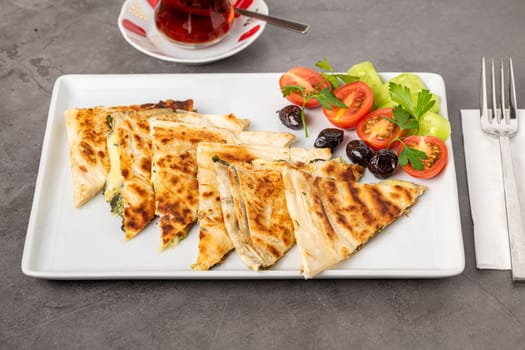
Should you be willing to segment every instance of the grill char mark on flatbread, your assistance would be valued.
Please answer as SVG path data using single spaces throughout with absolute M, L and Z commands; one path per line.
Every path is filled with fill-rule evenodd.
M 387 197 L 386 199 L 381 192 L 375 188 L 371 188 L 370 193 L 371 199 L 372 197 L 375 204 L 374 208 L 375 207 L 381 218 L 382 217 L 394 217 L 398 215 L 403 209 L 398 206 L 393 202 L 389 201 Z
M 375 184 L 364 184 L 327 178 L 312 178 L 297 170 L 282 172 L 285 178 L 291 186 L 287 191 L 287 202 L 289 206 L 291 215 L 294 220 L 296 237 L 301 257 L 303 273 L 306 278 L 311 278 L 327 268 L 347 258 L 364 245 L 370 239 L 394 221 L 416 202 L 426 188 L 406 181 L 388 180 Z M 303 218 L 298 215 L 306 215 L 307 206 L 299 207 L 305 202 L 297 199 L 301 196 L 314 203 L 314 214 L 325 218 L 315 218 L 321 222 L 328 222 L 331 228 L 325 227 L 308 218 Z
M 374 219 L 368 207 L 362 199 L 360 195 L 361 190 L 360 188 L 349 184 L 348 188 L 352 201 L 349 203 L 352 203 L 352 213 L 358 212 L 362 214 L 363 220 L 366 224 L 368 226 L 374 223 Z M 342 201 L 336 201 L 334 196 L 330 196 L 339 194 L 335 183 L 331 182 L 327 182 L 325 185 L 325 192 L 330 201 L 331 204 L 339 205 Z M 348 227 L 350 224 L 346 220 L 346 216 L 341 214 L 340 212 L 337 212 L 337 219 L 340 224 Z
M 323 194 L 323 199 L 328 203 L 327 207 L 339 227 L 345 227 L 362 246 L 365 243 L 380 230 L 391 223 L 404 212 L 407 207 L 411 205 L 414 195 L 409 192 L 405 187 L 397 185 L 390 188 L 386 191 L 385 186 L 369 184 L 340 183 L 318 180 Z M 351 199 L 340 195 L 346 193 L 350 193 Z M 402 193 L 405 200 L 401 201 L 398 193 Z M 346 203 L 342 207 L 341 203 Z
M 196 125 L 164 120 L 151 120 L 150 128 L 154 149 L 154 170 L 152 178 L 156 194 L 156 214 L 160 216 L 161 240 L 161 249 L 177 244 L 186 237 L 190 229 L 197 218 L 199 192 L 197 178 L 197 163 L 196 154 L 197 146 L 201 141 L 238 144 L 243 142 L 258 143 L 266 143 L 289 144 L 295 140 L 295 136 L 289 133 L 231 130 L 212 126 Z M 221 118 L 210 120 L 203 119 L 202 122 L 224 125 L 232 122 L 231 115 L 227 115 L 225 120 Z
M 80 207 L 96 195 L 102 191 L 106 177 L 109 171 L 110 164 L 106 144 L 106 138 L 110 130 L 107 119 L 108 115 L 114 112 L 149 110 L 161 110 L 165 112 L 176 109 L 193 109 L 193 100 L 182 101 L 166 100 L 155 103 L 150 103 L 139 105 L 134 105 L 107 107 L 100 106 L 89 108 L 68 109 L 64 113 L 68 138 L 73 187 L 73 197 L 75 207 Z
M 225 227 L 215 167 L 213 159 L 215 157 L 232 164 L 241 163 L 251 163 L 256 160 L 301 162 L 306 163 L 315 159 L 329 159 L 331 155 L 330 149 L 308 149 L 298 148 L 280 147 L 253 145 L 224 145 L 202 142 L 198 146 L 197 153 L 199 192 L 199 221 L 200 225 L 199 242 L 199 252 L 196 263 L 191 266 L 195 270 L 207 270 L 221 262 L 229 251 L 231 251 L 234 247 Z

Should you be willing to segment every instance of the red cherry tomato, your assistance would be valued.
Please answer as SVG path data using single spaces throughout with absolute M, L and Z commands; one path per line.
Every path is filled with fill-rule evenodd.
M 319 91 L 325 88 L 331 89 L 331 84 L 317 71 L 304 67 L 293 67 L 281 76 L 279 83 L 282 92 L 283 86 L 289 86 L 296 85 L 304 87 L 307 93 L 311 92 L 315 90 Z M 302 106 L 304 100 L 302 95 L 297 93 L 293 93 L 286 96 L 286 97 L 291 103 Z M 307 101 L 305 105 L 306 108 L 312 108 L 319 107 L 320 103 L 317 99 L 313 98 Z
M 448 161 L 448 151 L 444 142 L 439 138 L 432 136 L 423 136 L 414 135 L 406 137 L 403 141 L 405 145 L 408 147 L 417 149 L 426 153 L 428 159 L 422 159 L 424 166 L 424 170 L 415 170 L 409 163 L 402 168 L 410 175 L 417 178 L 432 178 L 441 172 L 445 167 Z M 398 148 L 398 157 L 404 147 L 401 143 Z
M 331 110 L 323 106 L 323 112 L 330 122 L 336 126 L 344 129 L 355 128 L 360 119 L 361 119 L 369 113 L 373 105 L 373 93 L 369 86 L 361 81 L 356 81 L 339 87 L 333 91 L 334 95 L 345 104 L 347 108 L 332 107 Z
M 370 113 L 358 122 L 356 129 L 357 134 L 359 138 L 375 150 L 386 148 L 393 139 L 397 137 L 401 137 L 405 134 L 405 130 L 401 130 L 396 124 L 389 120 L 389 119 L 393 118 L 392 108 L 382 108 L 384 109 L 379 109 Z

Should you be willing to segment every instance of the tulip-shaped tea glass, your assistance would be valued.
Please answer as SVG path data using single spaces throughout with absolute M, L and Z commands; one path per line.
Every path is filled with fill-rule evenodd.
M 155 10 L 155 22 L 158 30 L 173 42 L 188 48 L 199 48 L 212 45 L 220 41 L 227 34 L 231 27 L 234 19 L 234 10 L 230 0 L 161 0 Z

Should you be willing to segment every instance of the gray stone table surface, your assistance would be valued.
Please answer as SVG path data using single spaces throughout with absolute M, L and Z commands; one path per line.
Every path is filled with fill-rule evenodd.
M 0 7 L 0 240 L 0 349 L 102 349 L 106 348 L 175 349 L 339 349 L 362 348 L 404 349 L 417 348 L 470 349 L 516 349 L 525 347 L 525 288 L 512 285 L 509 271 L 480 271 L 476 269 L 459 109 L 477 107 L 480 57 L 513 57 L 518 79 L 518 98 L 525 106 L 525 0 L 409 0 L 267 1 L 272 14 L 298 19 L 311 24 L 311 31 L 305 36 L 268 26 L 262 35 L 251 47 L 225 60 L 201 66 L 190 66 L 160 61 L 136 51 L 121 36 L 116 23 L 123 0 L 0 0 Z M 53 84 L 60 75 L 74 73 L 279 72 L 295 65 L 312 66 L 321 57 L 327 57 L 336 68 L 344 69 L 359 61 L 372 60 L 380 71 L 428 71 L 442 74 L 447 85 L 448 110 L 452 125 L 466 263 L 464 272 L 456 277 L 432 280 L 398 280 L 156 281 L 49 281 L 24 276 L 20 267 Z

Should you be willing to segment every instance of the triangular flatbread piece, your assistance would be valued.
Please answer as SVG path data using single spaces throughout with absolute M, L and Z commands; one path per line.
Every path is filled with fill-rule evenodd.
M 220 159 L 229 163 L 250 163 L 257 159 L 275 161 L 308 162 L 315 159 L 329 159 L 331 155 L 330 149 L 314 149 L 278 147 L 255 145 L 234 145 L 200 142 L 197 148 L 198 177 L 199 189 L 199 208 L 198 212 L 200 228 L 199 239 L 199 252 L 196 263 L 192 267 L 197 270 L 207 270 L 221 262 L 227 253 L 233 249 L 233 244 L 227 233 L 222 212 L 214 159 Z
M 268 166 L 257 169 L 247 164 L 242 166 L 227 163 L 219 160 L 215 164 L 225 226 L 237 253 L 250 269 L 255 271 L 272 266 L 295 242 L 293 224 L 287 210 L 281 171 L 279 166 L 272 167 Z
M 106 181 L 104 192 L 105 199 L 110 204 L 112 213 L 121 216 L 123 220 L 122 229 L 125 233 L 126 239 L 130 239 L 137 235 L 155 216 L 154 193 L 151 184 L 151 141 L 149 135 L 149 127 L 148 118 L 143 116 L 122 114 L 123 115 L 113 115 L 111 132 L 108 138 L 108 148 L 111 160 L 111 169 Z
M 370 239 L 394 221 L 416 202 L 426 188 L 406 181 L 392 180 L 387 180 L 374 184 L 365 184 L 334 179 L 315 177 L 306 172 L 294 169 L 284 169 L 283 174 L 288 210 L 294 223 L 295 235 L 301 258 L 302 271 L 305 278 L 311 278 L 337 263 L 346 259 L 359 249 Z
M 109 107 L 100 106 L 89 108 L 68 109 L 64 113 L 69 146 L 69 150 L 73 187 L 73 197 L 75 207 L 80 207 L 96 195 L 102 191 L 110 166 L 109 158 L 106 145 L 106 139 L 110 129 L 107 119 L 108 115 L 115 112 L 154 110 L 159 113 L 172 111 L 178 109 L 193 109 L 193 100 L 180 101 L 166 100 L 155 103 Z
M 199 200 L 199 194 L 197 176 L 197 145 L 202 141 L 237 144 L 244 143 L 259 144 L 272 144 L 286 146 L 290 145 L 295 139 L 295 135 L 288 133 L 256 131 L 245 131 L 231 130 L 210 126 L 195 125 L 163 120 L 150 120 L 150 127 L 153 144 L 153 164 L 152 181 L 155 191 L 156 214 L 160 216 L 159 224 L 161 231 L 161 249 L 177 244 L 186 237 L 190 229 L 196 220 Z M 225 125 L 223 122 L 218 125 Z

